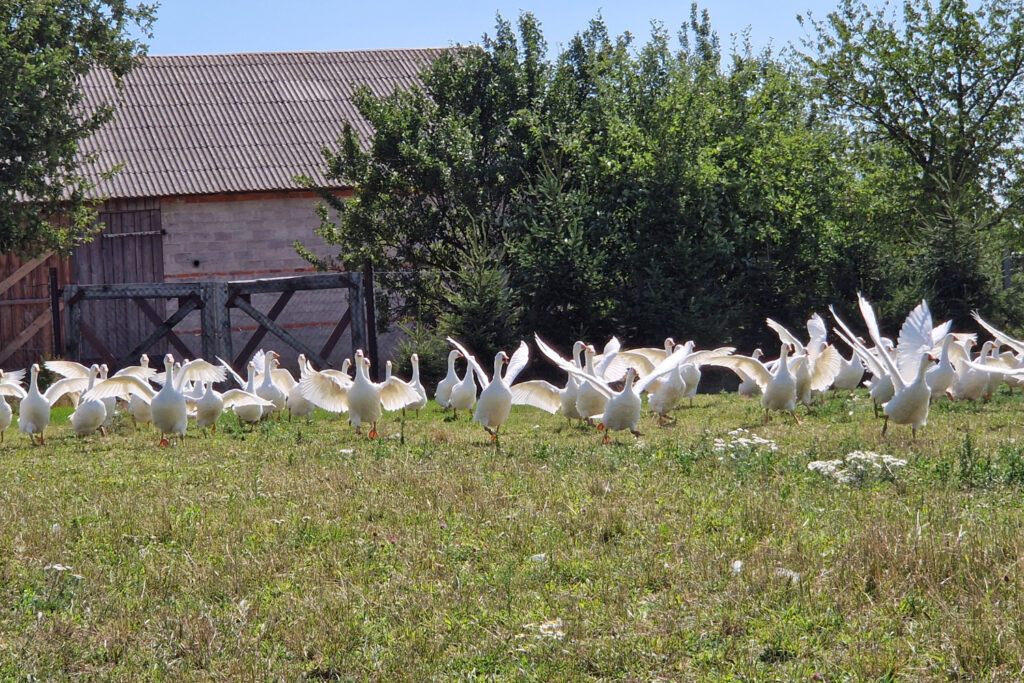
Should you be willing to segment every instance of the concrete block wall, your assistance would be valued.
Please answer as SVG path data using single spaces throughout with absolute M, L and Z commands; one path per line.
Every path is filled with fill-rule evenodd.
M 161 202 L 161 220 L 165 233 L 163 243 L 165 282 L 244 280 L 292 276 L 315 272 L 296 252 L 292 244 L 298 239 L 319 256 L 335 254 L 336 248 L 327 245 L 312 231 L 320 225 L 314 209 L 316 200 L 312 194 L 295 192 L 206 198 L 167 199 Z M 319 352 L 348 305 L 347 289 L 296 293 L 276 321 Z M 235 353 L 240 352 L 258 324 L 242 311 L 235 309 L 231 313 L 233 330 L 232 342 Z M 185 318 L 174 330 L 190 348 L 199 349 L 200 318 L 197 312 Z M 294 368 L 296 353 L 268 332 L 260 346 L 278 350 L 286 367 Z M 335 366 L 351 353 L 350 333 L 346 332 L 328 360 Z M 252 305 L 266 313 L 279 296 L 275 294 L 253 295 Z

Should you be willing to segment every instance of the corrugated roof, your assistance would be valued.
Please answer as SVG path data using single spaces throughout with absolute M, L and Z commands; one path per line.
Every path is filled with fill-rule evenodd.
M 232 54 L 181 56 L 147 56 L 124 80 L 124 90 L 112 121 L 80 145 L 83 155 L 97 155 L 95 160 L 82 165 L 83 171 L 97 183 L 95 197 L 133 198 L 297 189 L 294 176 L 307 174 L 323 184 L 321 147 L 335 143 L 347 120 L 365 139 L 371 131 L 350 100 L 357 85 L 365 84 L 379 96 L 414 85 L 422 68 L 442 52 L 443 48 L 426 49 Z M 117 96 L 110 73 L 96 71 L 83 81 L 86 103 L 89 108 Z M 124 168 L 108 180 L 100 180 L 99 172 L 122 163 Z

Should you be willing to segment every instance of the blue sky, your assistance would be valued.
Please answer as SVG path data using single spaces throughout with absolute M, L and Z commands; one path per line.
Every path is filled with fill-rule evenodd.
M 492 33 L 497 13 L 513 21 L 521 11 L 530 11 L 538 18 L 553 55 L 600 12 L 613 36 L 630 30 L 642 44 L 649 35 L 651 20 L 659 20 L 673 33 L 689 18 L 690 2 L 655 2 L 647 0 L 602 3 L 565 0 L 498 2 L 455 0 L 383 2 L 338 0 L 163 0 L 150 44 L 150 55 L 277 51 L 332 50 L 444 46 L 479 42 L 482 33 Z M 732 35 L 750 27 L 750 39 L 757 50 L 772 42 L 777 51 L 791 41 L 798 42 L 803 33 L 795 15 L 811 13 L 821 19 L 836 6 L 835 0 L 721 0 L 700 6 L 709 10 L 712 24 L 727 51 Z

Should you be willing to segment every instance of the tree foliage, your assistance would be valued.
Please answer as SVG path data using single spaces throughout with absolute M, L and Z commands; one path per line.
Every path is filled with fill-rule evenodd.
M 903 242 L 892 246 L 910 266 L 898 277 L 911 299 L 927 294 L 937 311 L 963 320 L 972 308 L 991 309 L 998 296 L 998 262 L 1008 249 L 1019 248 L 1024 156 L 1021 122 L 1024 117 L 1024 15 L 1017 0 L 905 2 L 897 17 L 888 6 L 875 10 L 856 0 L 841 0 L 837 9 L 823 19 L 810 22 L 817 33 L 805 58 L 821 91 L 823 103 L 850 127 L 853 141 L 873 168 L 870 172 L 887 180 L 879 189 L 888 205 L 888 234 L 901 236 Z
M 979 17 L 952 0 L 939 8 L 905 9 L 906 37 L 849 0 L 819 28 L 819 55 L 796 59 L 735 44 L 725 56 L 707 13 L 694 8 L 675 45 L 665 28 L 655 22 L 647 42 L 639 46 L 629 34 L 612 37 L 598 17 L 551 60 L 539 26 L 530 13 L 519 16 L 518 31 L 500 17 L 494 35 L 477 48 L 451 49 L 424 72 L 421 87 L 379 99 L 362 90 L 356 102 L 376 132 L 364 146 L 351 128 L 326 156 L 329 175 L 355 187 L 353 200 L 340 200 L 323 191 L 321 235 L 341 248 L 336 262 L 355 264 L 370 258 L 404 302 L 396 313 L 452 327 L 461 317 L 496 346 L 502 324 L 516 336 L 536 331 L 567 347 L 574 338 L 598 339 L 613 333 L 647 344 L 669 335 L 707 343 L 766 344 L 765 315 L 798 325 L 812 312 L 865 291 L 879 304 L 931 294 L 941 312 L 974 303 L 991 287 L 991 251 L 983 237 L 1011 224 L 1019 194 L 1015 128 L 1017 39 L 992 35 L 976 45 Z M 1017 26 L 1005 0 L 987 3 L 988 31 Z M 953 43 L 928 66 L 943 22 Z M 961 78 L 959 110 L 946 99 L 950 79 Z
M 155 5 L 129 6 L 125 0 L 6 0 L 0 4 L 0 130 L 0 252 L 31 253 L 54 249 L 66 252 L 93 229 L 95 215 L 84 200 L 89 182 L 78 172 L 78 142 L 94 132 L 111 117 L 113 103 L 85 103 L 78 80 L 93 68 L 105 68 L 118 79 L 126 73 L 146 47 L 129 33 L 136 27 L 148 36 Z

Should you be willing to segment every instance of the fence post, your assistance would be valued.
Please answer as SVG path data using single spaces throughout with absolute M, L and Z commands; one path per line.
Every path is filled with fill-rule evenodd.
M 66 347 L 67 357 L 72 360 L 79 360 L 82 352 L 81 343 L 81 302 L 76 285 L 66 285 L 63 293 L 65 312 L 67 316 L 66 339 Z
M 364 301 L 366 309 L 365 327 L 367 336 L 367 344 L 366 353 L 371 362 L 371 378 L 378 383 L 382 377 L 379 358 L 375 317 L 375 301 L 374 272 L 372 263 L 368 258 L 363 265 L 363 279 Z
M 230 311 L 228 304 L 229 282 L 210 282 L 211 296 L 208 304 L 212 309 L 212 332 L 214 339 L 213 345 L 217 350 L 216 354 L 230 362 L 233 358 L 233 350 Z
M 54 358 L 62 358 L 64 355 L 64 340 L 62 332 L 60 305 L 60 293 L 58 275 L 58 270 L 54 267 L 49 267 L 49 290 L 51 317 L 52 349 Z
M 351 340 L 352 347 L 351 354 L 354 358 L 356 349 L 366 349 L 366 324 L 364 299 L 363 278 L 362 273 L 349 273 L 347 276 L 352 285 L 348 290 L 349 296 L 349 301 Z

